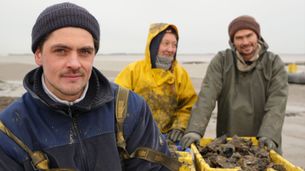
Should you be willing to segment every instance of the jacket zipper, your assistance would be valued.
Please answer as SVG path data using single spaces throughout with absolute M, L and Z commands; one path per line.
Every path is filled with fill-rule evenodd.
M 73 116 L 69 105 L 69 116 L 73 117 L 72 118 L 72 129 L 74 133 L 74 136 L 75 134 L 80 145 L 80 146 L 79 150 L 80 148 L 81 156 L 80 154 L 79 158 L 80 156 L 81 166 L 82 169 L 79 170 L 85 171 L 89 171 L 88 161 L 86 159 L 87 153 L 85 151 L 87 150 L 85 150 L 83 142 L 81 138 L 78 126 L 78 120 L 77 122 L 78 116 L 78 115 Z

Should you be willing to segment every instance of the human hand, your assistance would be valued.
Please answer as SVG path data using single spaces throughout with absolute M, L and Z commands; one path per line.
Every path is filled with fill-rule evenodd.
M 269 150 L 276 150 L 277 147 L 273 140 L 269 139 L 271 138 L 265 137 L 260 137 L 259 140 L 259 147 L 263 148 L 264 147 L 268 148 L 266 149 Z
M 180 142 L 181 145 L 183 149 L 185 149 L 191 145 L 193 143 L 200 140 L 201 136 L 200 134 L 194 132 L 190 132 L 186 134 L 182 137 L 182 138 Z
M 183 131 L 178 129 L 172 129 L 174 130 L 170 130 L 172 131 L 168 133 L 168 139 L 169 139 L 174 142 L 179 141 L 181 140 L 179 139 L 181 139 L 183 135 Z

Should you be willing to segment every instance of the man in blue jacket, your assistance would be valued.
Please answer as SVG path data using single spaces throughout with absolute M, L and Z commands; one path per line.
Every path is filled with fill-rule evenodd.
M 71 3 L 59 3 L 46 8 L 38 17 L 32 31 L 32 50 L 35 56 L 35 61 L 38 67 L 27 74 L 24 79 L 24 86 L 27 91 L 22 97 L 0 113 L 1 126 L 4 131 L 0 132 L 0 170 L 11 171 L 27 170 L 25 171 L 35 170 L 36 164 L 41 162 L 38 158 L 42 156 L 49 161 L 48 168 L 69 168 L 73 170 L 89 171 L 112 170 L 166 170 L 168 169 L 158 164 L 135 158 L 122 161 L 118 149 L 116 135 L 116 127 L 115 102 L 118 86 L 108 81 L 93 65 L 94 58 L 99 49 L 100 29 L 98 22 L 86 9 Z M 143 99 L 134 93 L 130 92 L 128 97 L 126 117 L 123 124 L 123 129 L 127 152 L 131 154 L 139 147 L 147 147 L 155 150 L 167 156 L 171 155 L 154 121 L 149 108 Z M 22 146 L 7 135 L 11 133 L 21 141 Z M 42 152 L 37 158 L 35 151 Z

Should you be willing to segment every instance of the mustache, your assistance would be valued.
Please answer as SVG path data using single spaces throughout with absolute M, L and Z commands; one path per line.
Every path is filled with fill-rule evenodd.
M 70 69 L 66 71 L 64 71 L 59 75 L 64 76 L 68 76 L 72 75 L 77 76 L 84 76 L 84 71 L 80 69 Z

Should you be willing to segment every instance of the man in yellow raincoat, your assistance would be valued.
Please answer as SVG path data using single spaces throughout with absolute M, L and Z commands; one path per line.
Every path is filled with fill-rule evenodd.
M 130 64 L 119 74 L 115 80 L 116 83 L 132 90 L 144 97 L 152 111 L 154 118 L 163 134 L 168 134 L 167 137 L 174 142 L 181 139 L 190 117 L 190 112 L 192 107 L 196 101 L 197 96 L 189 76 L 185 69 L 177 62 L 176 55 L 179 36 L 177 27 L 175 25 L 162 23 L 155 23 L 150 26 L 150 28 L 145 51 L 145 57 L 144 59 Z

